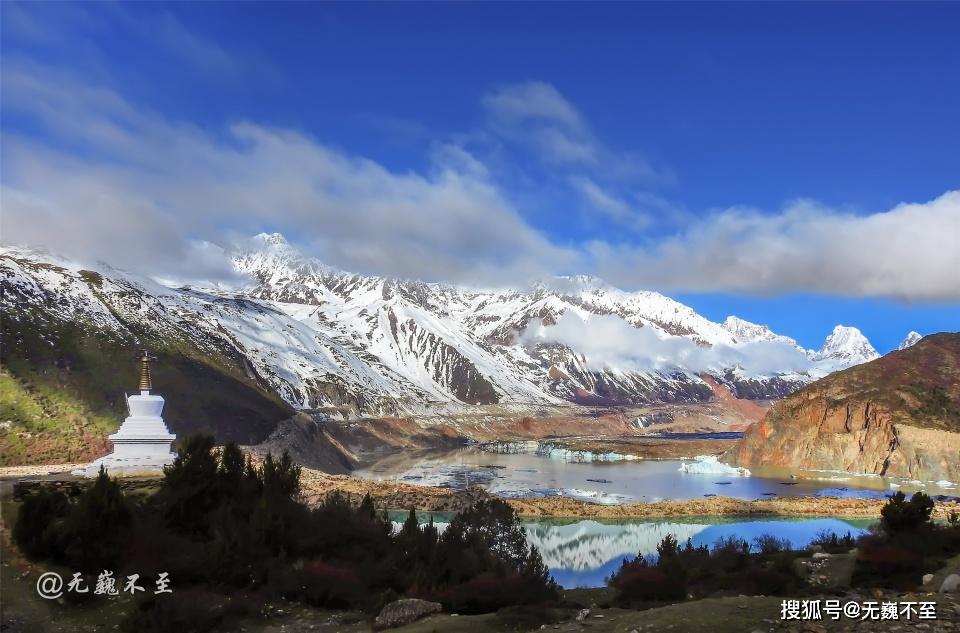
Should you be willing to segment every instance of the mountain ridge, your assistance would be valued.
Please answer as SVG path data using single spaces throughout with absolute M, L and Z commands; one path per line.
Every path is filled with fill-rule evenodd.
M 484 291 L 440 284 L 344 273 L 299 253 L 279 233 L 255 235 L 244 247 L 230 252 L 236 271 L 251 281 L 239 288 L 171 287 L 101 265 L 96 272 L 39 251 L 10 248 L 3 249 L 5 296 L 36 303 L 50 292 L 64 309 L 53 316 L 75 320 L 81 317 L 104 331 L 123 330 L 116 317 L 133 302 L 143 314 L 157 313 L 151 328 L 159 335 L 171 332 L 199 346 L 226 345 L 242 355 L 265 384 L 295 409 L 349 406 L 356 414 L 402 413 L 417 410 L 417 402 L 445 406 L 480 404 L 536 405 L 551 404 L 632 404 L 709 400 L 714 392 L 696 370 L 675 366 L 627 371 L 617 367 L 595 367 L 584 352 L 549 340 L 530 345 L 519 336 L 532 324 L 551 327 L 568 312 L 588 321 L 599 316 L 620 319 L 634 328 L 651 330 L 662 341 L 687 339 L 702 348 L 752 349 L 747 343 L 788 345 L 812 360 L 812 353 L 768 328 L 732 316 L 723 324 L 713 323 L 679 302 L 653 291 L 625 292 L 585 275 L 537 283 L 533 288 Z M 821 351 L 807 373 L 784 372 L 769 376 L 751 375 L 735 364 L 718 368 L 715 378 L 737 393 L 739 389 L 752 398 L 776 398 L 832 369 L 859 360 L 855 354 L 835 357 Z M 17 259 L 53 268 L 27 267 L 14 265 Z M 100 276 L 96 292 L 87 277 Z

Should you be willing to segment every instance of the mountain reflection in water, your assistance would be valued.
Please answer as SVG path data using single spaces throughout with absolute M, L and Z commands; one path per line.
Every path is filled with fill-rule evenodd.
M 849 532 L 856 536 L 865 531 L 871 521 L 822 518 L 814 519 L 780 519 L 737 521 L 726 521 L 721 518 L 700 517 L 687 520 L 676 519 L 639 521 L 553 520 L 523 521 L 528 542 L 538 548 L 554 579 L 564 588 L 604 586 L 606 578 L 614 572 L 624 560 L 633 558 L 639 553 L 650 555 L 656 553 L 656 545 L 669 533 L 683 543 L 690 539 L 694 545 L 711 545 L 720 538 L 736 536 L 751 542 L 760 535 L 771 534 L 789 541 L 793 547 L 804 547 L 822 530 L 832 531 L 842 535 Z M 424 523 L 432 516 L 438 529 L 443 530 L 450 520 L 450 513 L 424 513 L 418 517 Z M 404 517 L 403 513 L 392 513 L 391 517 L 398 528 Z

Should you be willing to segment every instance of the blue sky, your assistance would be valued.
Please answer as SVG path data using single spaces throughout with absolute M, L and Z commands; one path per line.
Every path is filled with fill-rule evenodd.
M 260 230 L 279 230 L 306 251 L 347 270 L 483 284 L 519 283 L 534 276 L 585 272 L 599 275 L 622 287 L 660 289 L 717 321 L 736 313 L 815 347 L 837 322 L 858 326 L 882 352 L 894 346 L 910 328 L 924 333 L 960 329 L 960 198 L 950 193 L 960 188 L 960 47 L 955 36 L 960 7 L 952 3 L 537 4 L 3 4 L 3 188 L 6 237 L 132 266 L 136 263 L 214 277 L 220 264 L 195 246 L 203 240 L 220 243 Z

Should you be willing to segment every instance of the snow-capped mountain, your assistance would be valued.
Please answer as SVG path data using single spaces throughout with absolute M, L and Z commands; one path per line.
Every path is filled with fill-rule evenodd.
M 173 341 L 204 354 L 220 354 L 245 368 L 246 373 L 296 408 L 338 407 L 353 414 L 392 414 L 420 410 L 424 407 L 456 408 L 468 404 L 498 404 L 508 406 L 580 404 L 631 404 L 705 401 L 715 396 L 712 386 L 701 377 L 703 371 L 668 356 L 654 367 L 595 366 L 579 344 L 526 340 L 523 333 L 531 326 L 550 326 L 571 313 L 591 327 L 591 319 L 614 319 L 651 333 L 668 347 L 682 341 L 686 350 L 730 349 L 742 354 L 760 344 L 779 344 L 811 357 L 809 370 L 751 374 L 737 364 L 708 370 L 715 380 L 746 397 L 776 398 L 829 371 L 875 358 L 877 354 L 857 329 L 838 326 L 815 355 L 765 327 L 730 316 L 723 324 L 712 322 L 681 303 L 654 292 L 626 292 L 586 276 L 552 279 L 524 289 L 478 290 L 340 272 L 301 254 L 277 234 L 260 234 L 230 254 L 236 270 L 251 281 L 236 289 L 172 287 L 99 264 L 94 271 L 35 250 L 5 247 L 0 253 L 4 311 L 8 318 L 41 323 L 81 322 L 96 330 L 133 339 Z
M 922 335 L 915 331 L 910 331 L 897 347 L 896 349 L 899 351 L 911 347 L 922 339 Z
M 841 325 L 837 325 L 827 337 L 819 351 L 811 355 L 813 361 L 825 361 L 832 367 L 838 369 L 864 363 L 881 357 L 858 328 Z
M 767 325 L 756 324 L 732 315 L 726 318 L 722 325 L 722 327 L 733 335 L 738 342 L 776 341 L 800 348 L 795 340 L 789 337 L 777 334 L 771 331 Z

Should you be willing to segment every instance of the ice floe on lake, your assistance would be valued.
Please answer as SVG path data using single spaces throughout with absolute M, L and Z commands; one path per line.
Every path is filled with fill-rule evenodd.
M 482 443 L 475 445 L 481 450 L 486 452 L 505 455 L 522 454 L 531 454 L 565 462 L 579 463 L 637 461 L 641 459 L 639 456 L 608 451 L 594 451 L 570 448 L 551 442 L 531 440 L 525 441 L 498 441 Z
M 627 495 L 615 494 L 599 491 L 574 488 L 564 489 L 559 491 L 561 495 L 577 499 L 605 505 L 614 505 L 622 503 L 626 500 L 631 499 Z
M 680 471 L 688 474 L 719 474 L 749 477 L 751 474 L 750 470 L 742 467 L 736 467 L 720 462 L 718 457 L 711 455 L 700 455 L 695 457 L 693 462 L 683 462 L 679 468 Z

